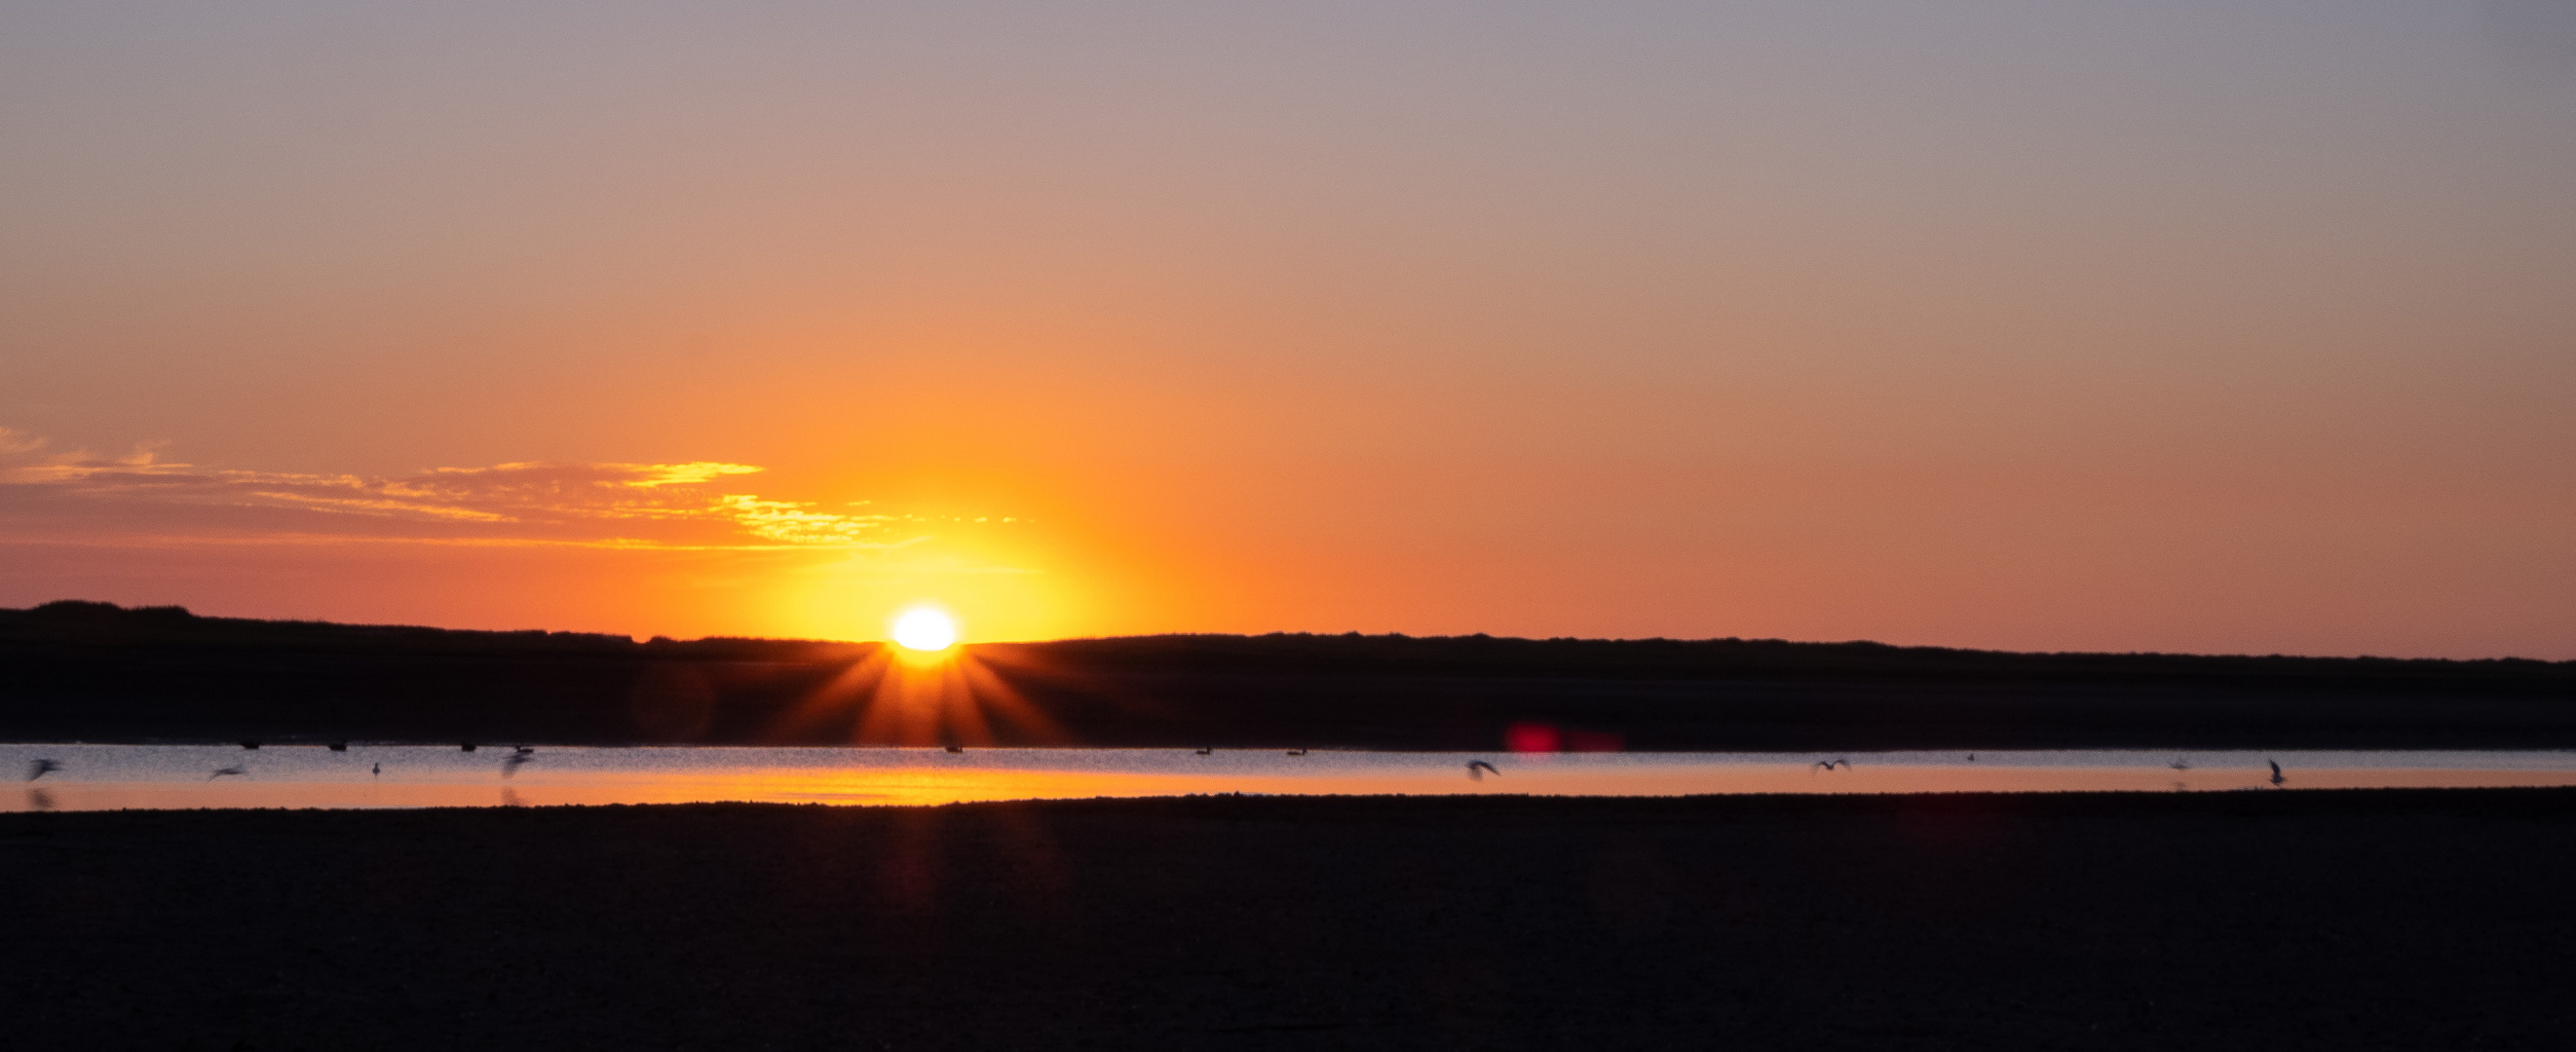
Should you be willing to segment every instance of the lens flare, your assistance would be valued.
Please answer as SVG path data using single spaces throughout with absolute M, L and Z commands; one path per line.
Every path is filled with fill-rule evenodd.
M 944 651 L 957 641 L 956 622 L 943 610 L 924 606 L 905 611 L 894 620 L 891 632 L 894 641 L 910 650 L 926 652 Z

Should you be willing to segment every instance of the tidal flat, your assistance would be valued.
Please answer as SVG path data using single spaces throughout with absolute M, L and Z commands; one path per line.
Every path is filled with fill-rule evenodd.
M 13 1047 L 201 1049 L 1914 1048 L 2558 1048 L 2576 1017 L 2563 985 L 2576 919 L 2576 789 L 1624 798 L 1209 797 L 867 808 L 746 804 L 353 811 L 167 811 L 0 814 L 0 880 L 14 962 L 0 993 L 0 1035 Z

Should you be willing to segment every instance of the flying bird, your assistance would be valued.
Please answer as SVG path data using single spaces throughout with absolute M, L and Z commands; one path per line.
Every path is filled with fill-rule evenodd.
M 246 775 L 246 769 L 240 765 L 234 765 L 220 768 L 212 772 L 207 780 L 212 781 L 221 777 Z
M 1811 774 L 1819 770 L 1831 771 L 1837 768 L 1848 769 L 1851 765 L 1847 759 L 1838 758 L 1819 761 L 1811 766 Z
M 381 763 L 379 762 L 373 765 L 371 772 L 372 775 L 381 776 Z
M 48 758 L 38 758 L 30 762 L 30 772 L 26 780 L 30 782 L 37 780 L 47 773 L 58 771 L 64 769 L 58 761 Z
M 1488 762 L 1481 760 L 1472 760 L 1466 766 L 1471 778 L 1480 782 L 1484 774 L 1491 773 L 1499 777 L 1501 772 Z
M 2282 785 L 2286 780 L 2278 763 L 2267 758 L 2267 763 L 2270 767 L 2271 774 L 2269 780 L 2271 784 L 2277 787 Z

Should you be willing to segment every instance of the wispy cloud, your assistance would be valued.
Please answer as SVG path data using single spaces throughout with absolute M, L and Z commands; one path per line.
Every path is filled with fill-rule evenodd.
M 812 502 L 780 500 L 738 491 L 762 467 L 725 462 L 645 463 L 516 462 L 480 467 L 447 467 L 399 477 L 289 473 L 217 468 L 164 460 L 149 446 L 116 456 L 55 449 L 42 437 L 0 427 L 0 488 L 82 502 L 139 502 L 164 508 L 187 506 L 316 513 L 359 523 L 371 520 L 405 527 L 380 537 L 352 536 L 364 529 L 338 528 L 319 531 L 335 537 L 426 543 L 565 545 L 698 550 L 883 549 L 915 544 L 928 520 L 849 503 L 831 511 Z

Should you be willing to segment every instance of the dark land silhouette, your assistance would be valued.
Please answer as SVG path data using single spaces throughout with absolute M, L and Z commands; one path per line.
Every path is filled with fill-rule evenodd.
M 1228 797 L 879 808 L 712 805 L 375 812 L 285 811 L 0 814 L 0 889 L 19 966 L 0 988 L 0 1039 L 15 1048 L 290 1049 L 1961 1049 L 2562 1049 L 2576 1017 L 2564 956 L 2576 932 L 2576 790 L 2363 791 L 1641 799 Z
M 2576 748 L 2576 662 L 2001 652 L 1774 640 L 1603 640 L 1278 634 L 1265 636 L 1182 635 L 967 646 L 946 689 L 975 696 L 990 718 L 913 744 L 1497 750 L 1515 726 L 1542 728 L 1573 747 L 1675 750 L 2082 747 L 2265 748 Z M 176 607 L 134 608 L 70 601 L 0 612 L 0 740 L 801 744 L 870 743 L 867 715 L 893 665 L 879 644 L 720 638 L 684 641 L 559 632 L 498 632 L 201 617 Z

